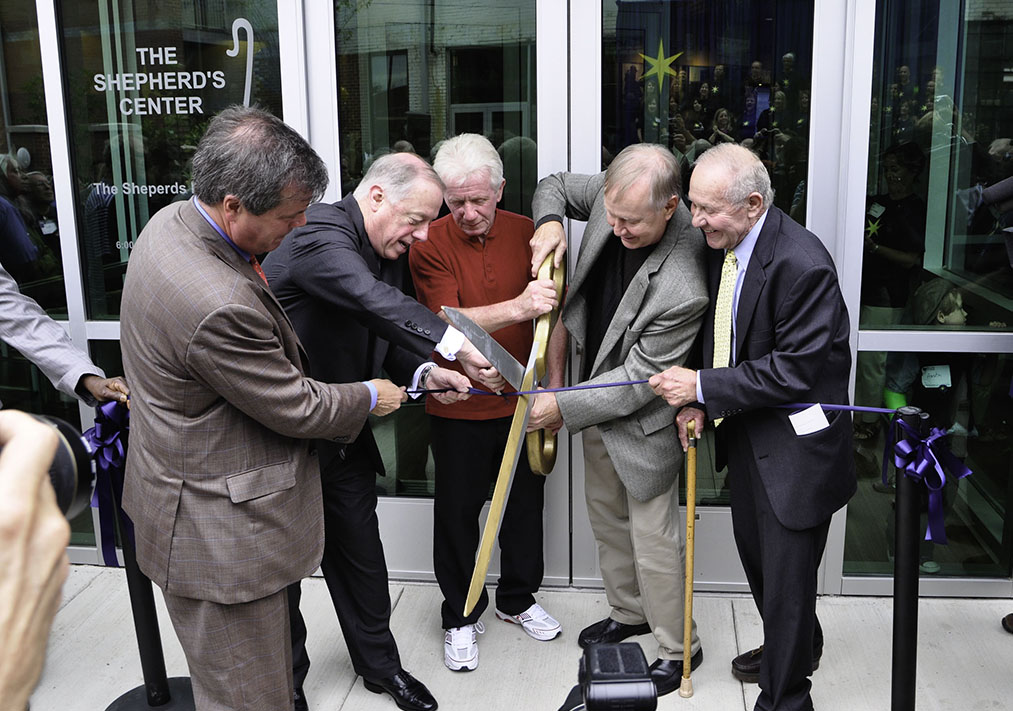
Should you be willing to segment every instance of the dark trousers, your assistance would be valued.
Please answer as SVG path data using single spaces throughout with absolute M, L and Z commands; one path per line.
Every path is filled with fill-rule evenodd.
M 826 544 L 830 521 L 810 529 L 790 531 L 780 523 L 773 511 L 756 467 L 751 447 L 744 431 L 729 421 L 729 473 L 733 530 L 737 547 L 755 603 L 763 621 L 764 647 L 759 679 L 760 693 L 755 706 L 756 711 L 810 711 L 813 707 L 810 693 L 813 658 L 822 653 L 823 633 L 816 615 L 817 570 Z
M 444 628 L 458 627 L 476 622 L 488 605 L 488 594 L 484 589 L 474 610 L 465 618 L 463 611 L 479 541 L 479 515 L 497 475 L 505 447 L 511 418 L 477 421 L 431 417 L 431 428 L 436 483 L 434 507 L 434 571 L 444 597 L 441 613 Z M 496 608 L 507 614 L 519 614 L 532 605 L 544 573 L 542 516 L 545 477 L 531 473 L 525 449 L 522 445 L 499 535 L 501 570 L 496 592 Z
M 402 668 L 397 647 L 389 626 L 391 609 L 386 562 L 379 533 L 376 511 L 375 472 L 368 456 L 353 444 L 346 449 L 344 459 L 335 459 L 322 474 L 325 532 L 325 547 L 321 566 L 355 672 L 369 679 L 390 677 Z M 295 687 L 301 687 L 310 666 L 305 649 L 306 627 L 298 608 L 298 591 L 289 590 Z

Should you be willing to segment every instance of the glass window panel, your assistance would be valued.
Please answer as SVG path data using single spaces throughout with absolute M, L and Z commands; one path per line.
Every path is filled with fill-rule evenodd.
M 241 0 L 231 3 L 190 0 L 174 4 L 136 3 L 129 0 L 101 0 L 95 3 L 59 3 L 71 146 L 74 175 L 80 189 L 76 206 L 87 309 L 91 319 L 116 319 L 124 274 L 132 244 L 151 216 L 166 204 L 189 197 L 189 159 L 210 117 L 229 104 L 250 102 L 281 115 L 281 86 L 279 68 L 277 4 L 274 0 Z
M 809 125 L 809 85 L 812 62 L 813 3 L 760 0 L 749 2 L 646 2 L 638 0 L 603 0 L 603 62 L 602 95 L 603 167 L 623 148 L 637 142 L 661 143 L 674 152 L 683 167 L 684 191 L 691 166 L 698 155 L 716 143 L 737 142 L 752 148 L 762 157 L 770 172 L 777 206 L 804 224 Z
M 0 39 L 2 46 L 0 57 L 0 95 L 2 99 L 0 151 L 0 263 L 18 283 L 21 291 L 35 300 L 53 317 L 66 319 L 67 309 L 61 257 L 60 236 L 52 184 L 52 164 L 42 78 L 41 54 L 36 12 L 34 4 L 0 1 Z
M 0 5 L 0 121 L 3 130 L 0 139 L 0 234 L 0 265 L 17 281 L 20 291 L 36 301 L 52 318 L 66 318 L 67 308 L 61 258 L 60 237 L 51 179 L 52 162 L 42 79 L 41 52 L 35 4 L 5 0 Z M 45 375 L 25 356 L 5 342 L 0 341 L 0 401 L 3 407 L 62 419 L 77 428 L 81 425 L 77 400 L 56 390 Z M 72 543 L 92 542 L 90 512 L 85 512 L 72 523 Z
M 1013 200 L 988 200 L 996 189 L 1013 196 L 1013 182 L 987 190 L 1013 175 L 1013 153 L 1009 150 L 1013 127 L 1013 83 L 1013 13 L 1008 6 L 997 13 L 978 3 L 952 3 L 939 0 L 885 1 L 878 4 L 875 46 L 869 164 L 862 275 L 860 322 L 862 328 L 918 328 L 1009 329 L 1013 321 L 1013 280 L 1006 228 L 1013 225 Z M 945 289 L 937 285 L 928 296 L 920 286 L 941 280 L 960 288 L 966 316 L 949 318 L 924 300 Z
M 887 385 L 892 388 L 890 407 L 908 404 L 923 408 L 930 416 L 929 424 L 948 431 L 947 443 L 953 454 L 974 472 L 969 478 L 948 482 L 944 491 L 945 526 L 949 544 L 944 546 L 922 541 L 920 548 L 922 575 L 1008 577 L 1011 569 L 1012 521 L 1007 514 L 1013 471 L 1013 400 L 1010 393 L 1013 382 L 1013 356 L 1006 354 L 948 353 L 892 353 L 873 354 L 884 357 Z M 888 485 L 882 485 L 881 473 L 885 420 L 877 419 L 867 438 L 855 439 L 855 454 L 859 477 L 859 489 L 847 508 L 844 573 L 855 575 L 892 575 L 895 471 L 891 463 L 888 469 Z M 923 510 L 921 527 L 924 534 L 926 514 Z
M 488 5 L 474 0 L 394 0 L 386 3 L 340 5 L 336 7 L 336 33 L 339 92 L 342 193 L 352 192 L 373 158 L 394 150 L 410 150 L 430 160 L 439 141 L 464 132 L 486 135 L 504 156 L 506 184 L 501 207 L 530 216 L 530 197 L 537 179 L 532 154 L 535 137 L 535 95 L 534 76 L 535 0 L 511 0 L 498 4 L 496 13 L 490 13 Z
M 663 143 L 681 161 L 684 193 L 692 163 L 699 154 L 716 143 L 735 142 L 748 146 L 761 155 L 770 172 L 777 205 L 802 224 L 805 220 L 805 180 L 807 172 L 809 123 L 809 79 L 812 63 L 813 3 L 766 0 L 732 2 L 603 0 L 602 67 L 602 168 L 626 146 L 639 142 Z M 715 471 L 712 431 L 705 431 L 698 447 L 698 503 L 705 505 L 729 505 L 726 470 Z M 681 497 L 685 501 L 684 476 Z
M 335 4 L 341 160 L 342 194 L 352 192 L 374 158 L 393 151 L 409 150 L 431 161 L 440 140 L 465 132 L 486 135 L 503 157 L 506 185 L 500 208 L 531 216 L 530 201 L 536 180 L 534 53 L 535 0 L 504 0 L 491 13 L 488 4 L 472 0 L 392 0 L 382 3 Z M 429 448 L 429 424 L 422 403 L 408 403 L 391 416 L 371 420 L 388 476 L 376 478 L 377 492 L 393 496 L 433 496 L 434 469 Z

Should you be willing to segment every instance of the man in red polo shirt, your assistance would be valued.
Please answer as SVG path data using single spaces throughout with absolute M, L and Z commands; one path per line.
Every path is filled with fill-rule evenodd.
M 519 362 L 527 362 L 533 339 L 532 320 L 557 305 L 552 280 L 530 280 L 532 220 L 497 208 L 505 184 L 501 159 L 489 140 L 477 134 L 461 134 L 442 143 L 432 166 L 446 185 L 444 198 L 452 214 L 432 222 L 427 240 L 411 246 L 409 261 L 419 301 L 441 315 L 443 305 L 458 308 L 495 337 Z M 448 407 L 427 397 L 426 409 L 430 415 L 436 483 L 434 510 L 434 570 L 445 599 L 442 605 L 445 663 L 453 671 L 474 670 L 478 664 L 477 634 L 485 631 L 479 619 L 489 603 L 485 590 L 472 613 L 465 618 L 463 610 L 479 540 L 478 517 L 500 465 L 516 399 L 478 396 Z M 521 626 L 535 640 L 548 641 L 559 635 L 562 627 L 533 598 L 543 577 L 543 531 L 542 520 L 544 477 L 533 474 L 522 451 L 500 531 L 501 572 L 496 591 L 496 617 Z M 440 366 L 457 369 L 457 363 L 439 362 Z

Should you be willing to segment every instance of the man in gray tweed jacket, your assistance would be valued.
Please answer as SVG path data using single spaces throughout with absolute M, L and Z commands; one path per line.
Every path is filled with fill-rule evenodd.
M 562 387 L 568 336 L 574 338 L 582 352 L 578 381 L 593 384 L 640 380 L 687 359 L 707 305 L 703 234 L 691 225 L 689 210 L 679 202 L 680 176 L 675 156 L 659 145 L 639 144 L 622 150 L 605 173 L 591 176 L 562 173 L 543 178 L 536 190 L 532 206 L 539 233 L 554 232 L 562 239 L 562 216 L 588 221 L 560 321 L 551 337 L 548 360 L 549 387 Z M 682 452 L 676 441 L 673 409 L 664 406 L 646 384 L 538 395 L 528 428 L 566 428 L 583 436 L 587 509 L 599 551 L 601 573 L 612 610 L 609 617 L 584 629 L 577 640 L 581 646 L 618 641 L 634 635 L 653 632 L 658 644 L 658 658 L 650 668 L 660 696 L 678 687 L 684 657 L 683 638 L 684 542 L 680 533 L 677 477 L 682 465 Z M 703 660 L 694 626 L 691 655 L 693 669 Z

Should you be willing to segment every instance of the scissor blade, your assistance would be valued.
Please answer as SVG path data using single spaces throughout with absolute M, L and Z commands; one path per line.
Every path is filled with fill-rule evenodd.
M 457 309 L 445 306 L 443 309 L 452 325 L 462 332 L 514 389 L 520 391 L 525 372 L 525 368 L 500 344 L 488 333 L 472 320 Z
M 518 396 L 516 405 L 494 489 L 489 511 L 480 542 L 465 604 L 464 615 L 469 615 L 476 605 L 485 586 L 485 581 L 492 555 L 494 543 L 497 539 L 513 477 L 519 460 L 532 405 L 532 396 Z M 520 391 L 532 389 L 534 384 L 535 343 L 528 366 Z

